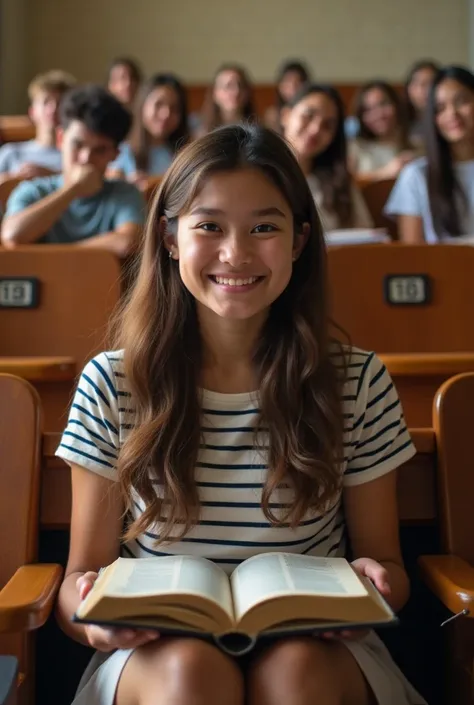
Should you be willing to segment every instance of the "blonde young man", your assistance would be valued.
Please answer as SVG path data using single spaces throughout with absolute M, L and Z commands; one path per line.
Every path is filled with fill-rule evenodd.
M 35 77 L 29 86 L 28 92 L 30 101 L 29 116 L 36 129 L 36 135 L 34 139 L 28 141 L 6 144 L 0 148 L 0 180 L 13 176 L 26 179 L 54 174 L 61 171 L 61 154 L 56 145 L 56 130 L 59 119 L 59 105 L 65 93 L 75 85 L 75 79 L 67 73 L 60 71 L 51 71 Z

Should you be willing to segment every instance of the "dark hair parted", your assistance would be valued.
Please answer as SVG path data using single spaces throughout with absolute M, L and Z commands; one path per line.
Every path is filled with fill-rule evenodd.
M 427 59 L 423 59 L 416 62 L 411 66 L 406 78 L 404 86 L 404 90 L 407 116 L 408 123 L 411 125 L 416 122 L 419 118 L 417 111 L 411 101 L 409 94 L 409 88 L 414 78 L 419 71 L 426 70 L 431 70 L 435 76 L 440 67 L 437 63 L 432 60 Z
M 277 102 L 278 108 L 281 109 L 285 105 L 285 101 L 279 90 L 279 85 L 288 73 L 296 73 L 299 77 L 303 85 L 310 81 L 310 75 L 308 70 L 304 64 L 300 61 L 294 60 L 286 60 L 280 67 L 277 76 L 276 84 Z
M 318 84 L 304 86 L 289 104 L 290 109 L 294 107 L 308 96 L 315 94 L 323 94 L 333 102 L 337 111 L 337 123 L 335 135 L 332 141 L 325 151 L 314 156 L 311 169 L 311 173 L 316 177 L 322 192 L 322 206 L 326 210 L 337 215 L 340 227 L 351 227 L 354 223 L 354 214 L 352 194 L 352 179 L 347 166 L 347 142 L 344 129 L 345 113 L 342 100 L 336 89 L 330 85 Z
M 113 70 L 118 67 L 122 66 L 126 68 L 132 81 L 137 85 L 141 83 L 143 79 L 143 74 L 138 62 L 130 57 L 122 56 L 118 56 L 113 59 L 109 66 L 108 72 L 108 76 L 107 81 L 110 81 L 111 75 Z
M 171 165 L 152 204 L 144 237 L 136 282 L 117 324 L 116 347 L 124 348 L 124 365 L 136 421 L 120 452 L 118 466 L 120 483 L 128 508 L 132 502 L 132 488 L 146 505 L 143 514 L 126 530 L 126 540 L 135 538 L 157 520 L 162 522 L 158 542 L 180 539 L 199 519 L 199 497 L 194 474 L 201 436 L 200 426 L 201 404 L 199 385 L 202 357 L 202 345 L 194 299 L 182 282 L 177 263 L 168 257 L 161 220 L 166 217 L 168 232 L 176 232 L 180 216 L 186 213 L 208 178 L 222 172 L 251 168 L 260 170 L 285 197 L 294 216 L 294 232 L 302 232 L 306 222 L 310 232 L 302 254 L 295 263 L 289 285 L 271 306 L 253 357 L 259 387 L 260 427 L 268 428 L 268 472 L 262 496 L 262 509 L 271 523 L 297 525 L 308 510 L 325 507 L 340 489 L 340 460 L 343 456 L 343 422 L 340 393 L 343 373 L 332 357 L 334 343 L 328 336 L 326 253 L 322 228 L 308 184 L 295 158 L 285 142 L 272 131 L 252 125 L 222 127 L 183 148 Z M 271 497 L 280 486 L 293 487 L 294 503 L 276 514 L 271 508 Z M 156 482 L 160 488 L 160 497 L 155 491 Z
M 242 121 L 253 121 L 257 118 L 253 100 L 252 84 L 247 73 L 243 67 L 233 64 L 225 64 L 220 66 L 215 75 L 212 84 L 208 89 L 205 97 L 202 109 L 202 124 L 204 132 L 209 132 L 218 127 L 223 125 L 223 117 L 221 111 L 214 98 L 214 89 L 216 81 L 220 74 L 227 71 L 231 71 L 238 75 L 242 88 L 246 91 L 247 99 L 242 108 L 242 112 L 241 116 Z
M 466 68 L 459 66 L 449 66 L 442 69 L 437 73 L 429 94 L 425 117 L 425 138 L 427 165 L 427 175 L 428 193 L 434 229 L 438 236 L 447 234 L 453 237 L 463 234 L 461 226 L 461 213 L 468 208 L 467 198 L 456 176 L 453 158 L 449 144 L 440 133 L 436 124 L 437 106 L 437 89 L 445 80 L 454 80 L 474 94 L 474 74 Z
M 151 137 L 143 123 L 143 107 L 146 100 L 152 91 L 160 87 L 167 87 L 174 91 L 178 99 L 179 122 L 175 131 L 169 135 L 166 141 L 170 149 L 175 152 L 189 140 L 187 96 L 185 89 L 179 79 L 172 74 L 162 73 L 150 77 L 141 87 L 135 109 L 135 117 L 130 139 L 130 144 L 138 170 L 147 171 L 151 141 Z
M 131 127 L 132 117 L 129 111 L 113 96 L 103 87 L 96 85 L 87 85 L 70 90 L 63 98 L 60 108 L 60 125 L 65 129 L 74 121 L 80 121 L 92 132 L 109 138 L 118 146 L 126 137 Z
M 365 83 L 355 96 L 353 112 L 359 122 L 359 130 L 358 137 L 367 140 L 375 140 L 376 136 L 367 126 L 364 119 L 365 106 L 364 105 L 366 95 L 373 90 L 378 90 L 384 93 L 386 98 L 393 106 L 395 110 L 397 130 L 397 140 L 399 149 L 402 150 L 410 148 L 410 144 L 408 134 L 408 123 L 405 106 L 402 99 L 393 86 L 382 80 L 375 80 Z

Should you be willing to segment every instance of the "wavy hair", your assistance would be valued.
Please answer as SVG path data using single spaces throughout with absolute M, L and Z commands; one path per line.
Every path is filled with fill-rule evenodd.
M 427 166 L 427 174 L 428 194 L 434 229 L 438 236 L 448 234 L 454 238 L 462 234 L 461 221 L 468 208 L 467 195 L 464 191 L 461 184 L 456 176 L 453 156 L 449 144 L 440 133 L 436 123 L 437 108 L 437 90 L 441 83 L 447 80 L 454 80 L 467 89 L 474 95 L 474 74 L 466 68 L 459 66 L 448 66 L 438 72 L 430 90 L 425 116 L 425 135 Z
M 130 138 L 130 144 L 138 170 L 147 171 L 151 138 L 143 123 L 143 106 L 150 93 L 157 88 L 165 86 L 175 91 L 177 96 L 180 115 L 179 123 L 175 131 L 169 135 L 166 141 L 170 149 L 175 152 L 189 140 L 187 96 L 184 86 L 173 74 L 155 74 L 143 84 L 140 90 L 134 113 L 134 120 Z
M 337 123 L 336 130 L 333 140 L 323 152 L 314 156 L 312 162 L 311 173 L 316 177 L 322 193 L 322 206 L 326 211 L 337 214 L 340 227 L 352 227 L 354 223 L 354 213 L 352 193 L 352 178 L 347 167 L 347 142 L 344 129 L 345 113 L 342 100 L 337 90 L 330 85 L 318 84 L 311 84 L 303 87 L 289 105 L 290 110 L 308 96 L 315 94 L 323 94 L 334 103 L 337 113 Z
M 131 396 L 135 423 L 121 449 L 118 462 L 119 480 L 129 510 L 136 492 L 145 506 L 142 515 L 129 525 L 125 533 L 126 541 L 137 537 L 155 522 L 161 521 L 159 542 L 179 540 L 199 521 L 200 505 L 195 473 L 200 441 L 201 396 L 199 386 L 202 357 L 202 345 L 194 298 L 183 284 L 177 262 L 170 258 L 164 242 L 163 217 L 167 220 L 166 232 L 176 232 L 180 215 L 185 214 L 208 178 L 220 172 L 250 168 L 260 170 L 284 196 L 294 216 L 294 232 L 302 232 L 304 223 L 309 223 L 309 235 L 302 254 L 295 263 L 288 286 L 272 304 L 252 358 L 259 385 L 260 426 L 268 429 L 268 471 L 262 495 L 262 510 L 272 524 L 296 526 L 308 510 L 326 507 L 340 489 L 340 460 L 343 456 L 343 421 L 340 389 L 344 372 L 334 360 L 334 344 L 344 359 L 343 347 L 330 339 L 327 308 L 326 255 L 323 231 L 308 184 L 292 152 L 281 138 L 266 128 L 236 125 L 217 129 L 185 147 L 174 160 L 154 198 L 145 231 L 135 284 L 117 320 L 115 346 L 124 349 L 124 366 Z M 292 487 L 295 500 L 277 515 L 270 509 L 270 499 L 278 487 Z
M 370 141 L 376 140 L 376 136 L 366 125 L 364 119 L 364 104 L 365 96 L 372 90 L 377 89 L 384 93 L 386 97 L 393 106 L 395 110 L 398 136 L 397 137 L 399 151 L 411 148 L 408 133 L 408 120 L 404 103 L 402 99 L 394 87 L 385 81 L 379 80 L 374 80 L 364 84 L 355 96 L 353 112 L 359 122 L 360 127 L 358 137 Z
M 231 71 L 237 74 L 242 86 L 247 93 L 247 99 L 242 109 L 242 113 L 241 117 L 242 121 L 256 121 L 256 112 L 254 104 L 252 85 L 249 76 L 243 67 L 233 64 L 225 64 L 220 66 L 215 75 L 212 84 L 207 90 L 202 109 L 202 127 L 205 132 L 209 132 L 223 125 L 221 110 L 214 100 L 214 89 L 216 81 L 220 74 L 226 71 Z

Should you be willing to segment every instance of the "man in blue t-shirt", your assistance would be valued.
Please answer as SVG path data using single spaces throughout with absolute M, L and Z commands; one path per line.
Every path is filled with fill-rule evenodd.
M 60 126 L 58 130 L 58 143 L 61 149 L 63 170 L 61 174 L 24 181 L 14 190 L 8 201 L 6 214 L 2 224 L 1 242 L 7 248 L 36 243 L 66 244 L 106 249 L 121 257 L 128 255 L 137 241 L 145 217 L 145 204 L 143 197 L 134 185 L 121 181 L 107 181 L 104 177 L 107 166 L 118 155 L 118 145 L 126 138 L 131 126 L 131 114 L 102 87 L 90 85 L 72 90 L 65 97 L 60 108 Z

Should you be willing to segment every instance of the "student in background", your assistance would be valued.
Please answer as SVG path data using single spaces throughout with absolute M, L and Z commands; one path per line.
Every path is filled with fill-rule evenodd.
M 408 137 L 408 126 L 402 101 L 393 87 L 382 81 L 373 81 L 363 86 L 356 97 L 354 111 L 359 123 L 359 135 L 350 143 L 349 158 L 351 171 L 356 175 L 375 180 L 396 178 L 402 167 L 416 156 Z
M 276 104 L 268 108 L 264 117 L 264 124 L 268 127 L 278 132 L 281 131 L 280 113 L 282 108 L 289 103 L 310 79 L 309 73 L 306 67 L 300 61 L 286 61 L 280 69 L 277 77 L 276 86 Z
M 36 134 L 33 140 L 6 144 L 0 148 L 0 181 L 13 176 L 25 179 L 53 174 L 61 171 L 61 154 L 56 145 L 56 130 L 58 123 L 59 105 L 64 94 L 75 85 L 75 79 L 67 73 L 60 71 L 51 71 L 35 77 L 29 86 L 28 91 L 30 106 L 28 114 L 36 129 Z
M 413 244 L 442 242 L 462 242 L 474 239 L 474 76 L 466 67 L 450 66 L 439 70 L 431 89 L 426 110 L 425 132 L 426 138 L 426 156 L 415 161 L 405 167 L 399 177 L 385 208 L 386 213 L 397 217 L 399 236 L 403 242 Z
M 333 87 L 322 85 L 308 85 L 282 111 L 281 117 L 284 135 L 295 151 L 300 165 L 307 178 L 312 193 L 321 216 L 326 231 L 349 228 L 371 228 L 373 223 L 362 195 L 353 182 L 347 166 L 347 148 L 344 130 L 344 108 L 340 96 Z
M 243 560 L 278 546 L 278 550 L 323 557 L 344 555 L 348 535 L 355 571 L 371 580 L 396 611 L 408 599 L 409 583 L 400 551 L 395 469 L 415 454 L 395 388 L 383 363 L 373 354 L 346 347 L 330 338 L 324 235 L 307 182 L 292 152 L 276 134 L 257 125 L 222 127 L 183 149 L 170 168 L 154 203 L 142 246 L 140 268 L 131 297 L 119 321 L 113 351 L 101 353 L 85 367 L 57 454 L 71 465 L 73 494 L 69 559 L 56 610 L 63 630 L 74 639 L 97 650 L 80 683 L 73 705 L 244 705 L 336 705 L 424 705 L 424 701 L 406 681 L 375 632 L 326 633 L 319 638 L 287 638 L 261 645 L 243 658 L 228 657 L 214 645 L 196 638 L 159 638 L 156 631 L 106 628 L 74 623 L 71 618 L 97 578 L 97 573 L 121 554 L 130 558 L 193 554 L 216 562 L 229 573 Z
M 131 114 L 108 92 L 100 86 L 85 86 L 69 92 L 61 104 L 58 140 L 62 155 L 62 174 L 22 182 L 13 192 L 8 201 L 6 215 L 2 224 L 1 241 L 4 246 L 10 248 L 25 244 L 41 243 L 64 244 L 107 249 L 121 257 L 128 255 L 135 245 L 143 224 L 145 205 L 142 195 L 133 185 L 120 181 L 105 181 L 104 176 L 108 163 L 116 157 L 119 144 L 127 134 L 131 125 Z
M 410 141 L 414 144 L 424 145 L 423 130 L 423 116 L 427 104 L 429 92 L 432 84 L 440 67 L 434 62 L 430 60 L 420 60 L 413 65 L 408 74 L 405 84 L 405 97 L 407 108 L 407 114 L 409 126 L 409 135 Z
M 134 105 L 135 99 L 143 78 L 141 69 L 136 61 L 127 57 L 117 57 L 112 62 L 109 69 L 107 81 L 107 88 L 122 104 L 132 110 Z
M 239 66 L 228 64 L 220 67 L 216 74 L 212 85 L 208 90 L 204 103 L 201 116 L 201 123 L 195 132 L 199 136 L 205 134 L 222 125 L 232 124 L 255 119 L 255 111 L 253 103 L 251 83 L 245 70 Z
M 188 125 L 187 100 L 185 89 L 179 80 L 171 74 L 157 74 L 146 81 L 141 90 L 136 105 L 134 122 L 129 140 L 120 147 L 120 154 L 109 168 L 109 174 L 114 177 L 123 177 L 140 187 L 145 186 L 148 176 L 160 176 L 167 170 L 177 151 L 189 140 Z

